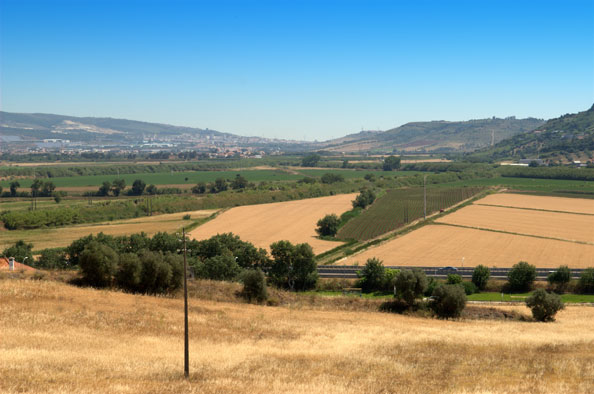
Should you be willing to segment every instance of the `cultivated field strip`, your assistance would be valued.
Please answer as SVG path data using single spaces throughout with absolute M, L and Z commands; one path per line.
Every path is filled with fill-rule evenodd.
M 490 194 L 482 199 L 475 202 L 477 204 L 496 205 L 506 207 L 511 207 L 567 212 L 590 214 L 594 215 L 594 199 L 567 198 L 559 197 L 537 196 L 509 193 Z
M 242 240 L 252 242 L 255 246 L 268 249 L 271 243 L 281 240 L 287 240 L 293 243 L 310 243 L 316 255 L 339 246 L 338 242 L 319 240 L 315 231 L 317 221 L 326 215 L 333 213 L 339 215 L 353 207 L 351 203 L 357 194 L 346 194 L 333 196 L 276 203 L 236 207 L 221 214 L 214 219 L 202 225 L 190 233 L 191 237 L 199 240 L 209 238 L 215 234 L 231 232 L 240 236 Z
M 523 234 L 590 243 L 594 243 L 594 216 L 555 212 L 537 211 L 491 206 L 471 205 L 437 220 L 438 223 L 442 223 Z
M 573 268 L 583 268 L 594 267 L 594 245 L 553 240 L 459 227 L 438 225 L 428 225 L 405 235 L 336 262 L 337 265 L 364 265 L 367 259 L 377 257 L 387 266 L 425 266 L 429 267 L 458 266 L 475 266 L 481 264 L 491 267 L 510 267 L 520 261 L 526 261 L 538 267 L 549 268 L 556 268 L 563 264 Z

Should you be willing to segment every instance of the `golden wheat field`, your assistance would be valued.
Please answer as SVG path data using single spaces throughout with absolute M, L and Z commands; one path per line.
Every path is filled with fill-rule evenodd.
M 470 205 L 437 220 L 437 222 L 509 232 L 521 234 L 540 236 L 575 241 L 594 243 L 594 216 L 565 213 L 528 210 L 502 207 L 474 205 Z
M 173 232 L 191 224 L 195 220 L 208 217 L 218 210 L 202 210 L 196 211 L 167 214 L 108 222 L 44 229 L 0 231 L 0 251 L 21 239 L 33 244 L 35 250 L 67 246 L 73 241 L 89 234 L 97 234 L 101 232 L 115 236 L 144 232 L 150 235 L 160 232 Z M 186 215 L 190 215 L 190 219 L 182 219 Z
M 190 233 L 190 237 L 201 240 L 209 238 L 219 233 L 231 232 L 240 236 L 242 240 L 250 242 L 261 248 L 269 248 L 271 243 L 281 240 L 287 240 L 293 243 L 309 243 L 316 254 L 335 248 L 341 243 L 318 239 L 315 230 L 317 221 L 328 214 L 335 214 L 339 215 L 353 207 L 351 203 L 357 194 L 340 195 L 284 202 L 236 207 L 220 214 L 217 218 L 202 225 Z
M 472 267 L 480 264 L 501 268 L 510 267 L 520 261 L 526 261 L 540 268 L 556 268 L 560 265 L 567 265 L 572 268 L 581 268 L 594 267 L 594 245 L 546 239 L 443 225 L 428 225 L 412 232 L 338 261 L 337 265 L 352 265 L 358 263 L 363 266 L 367 259 L 374 257 L 381 259 L 387 266 L 426 266 L 433 267 L 454 266 L 458 267 L 462 265 Z
M 528 393 L 590 392 L 594 382 L 594 331 L 590 329 L 594 316 L 594 307 L 570 307 L 559 313 L 555 323 L 476 320 L 448 321 L 371 312 L 326 311 L 303 308 L 270 307 L 190 299 L 190 380 L 183 380 L 183 329 L 182 300 L 76 288 L 58 282 L 21 280 L 1 280 L 0 285 L 0 364 L 0 391 L 4 393 L 153 393 L 176 392 L 215 393 L 386 393 L 390 392 L 419 393 L 437 392 Z M 525 313 L 525 307 L 512 307 Z
M 545 210 L 591 214 L 594 215 L 594 199 L 567 198 L 559 197 L 539 196 L 508 193 L 498 193 L 489 195 L 482 199 L 475 202 L 475 204 L 483 204 L 522 208 Z

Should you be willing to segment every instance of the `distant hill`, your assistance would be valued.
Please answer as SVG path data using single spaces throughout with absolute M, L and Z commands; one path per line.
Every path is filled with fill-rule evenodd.
M 499 142 L 492 148 L 481 150 L 469 155 L 468 158 L 479 160 L 495 160 L 529 158 L 539 158 L 552 161 L 567 162 L 573 160 L 592 160 L 594 149 L 594 104 L 590 109 L 574 114 L 567 114 L 558 118 L 552 119 L 534 129 L 533 131 L 514 136 Z
M 333 151 L 355 152 L 359 151 L 392 152 L 467 152 L 486 147 L 512 136 L 533 130 L 543 124 L 543 120 L 534 118 L 520 119 L 509 117 L 504 119 L 496 118 L 452 122 L 448 121 L 415 122 L 382 132 L 365 131 L 338 139 L 327 141 L 321 144 L 323 149 Z

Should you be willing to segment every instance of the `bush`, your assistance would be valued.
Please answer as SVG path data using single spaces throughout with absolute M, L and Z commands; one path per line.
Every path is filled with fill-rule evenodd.
M 353 207 L 355 208 L 359 207 L 363 209 L 370 205 L 375 201 L 376 197 L 375 193 L 371 190 L 367 189 L 363 189 L 360 193 L 352 203 Z
M 396 297 L 405 301 L 410 306 L 414 305 L 416 299 L 422 296 L 427 286 L 427 278 L 424 272 L 418 269 L 412 270 L 402 270 L 396 275 L 395 284 Z
M 476 293 L 478 290 L 475 284 L 471 282 L 465 281 L 463 282 L 462 282 L 458 285 L 461 285 L 466 295 L 470 295 Z
M 473 271 L 472 279 L 471 280 L 474 285 L 481 291 L 485 289 L 487 285 L 490 276 L 490 272 L 489 268 L 483 265 L 477 265 Z
M 577 289 L 579 293 L 586 294 L 594 294 L 594 268 L 586 268 L 582 273 L 578 282 Z
M 3 251 L 2 255 L 7 258 L 14 257 L 16 261 L 21 263 L 28 264 L 33 263 L 33 257 L 32 252 L 33 244 L 24 242 L 23 240 L 19 240 L 12 246 L 7 248 Z
M 568 266 L 560 266 L 556 271 L 548 275 L 547 279 L 550 284 L 554 289 L 554 291 L 561 293 L 565 291 L 571 279 L 571 272 Z
M 123 289 L 132 292 L 140 291 L 140 283 L 142 271 L 142 264 L 137 254 L 128 253 L 120 256 L 120 263 L 115 277 L 117 286 Z
M 187 214 L 183 215 L 182 219 L 185 220 L 189 220 L 191 219 L 191 215 L 190 214 Z
M 548 321 L 554 321 L 554 316 L 559 310 L 564 309 L 564 305 L 559 296 L 553 293 L 549 293 L 543 289 L 537 289 L 531 296 L 526 299 L 526 304 L 532 311 L 533 316 L 536 320 L 545 322 Z
M 35 266 L 39 268 L 52 269 L 62 269 L 67 267 L 68 265 L 66 261 L 65 253 L 63 251 L 52 249 L 46 249 L 41 252 L 41 254 L 39 258 L 35 265 Z
M 92 240 L 84 249 L 79 258 L 79 262 L 84 282 L 91 286 L 102 287 L 110 286 L 117 271 L 119 258 L 117 254 L 113 249 L 108 246 Z
M 257 303 L 261 303 L 267 300 L 268 297 L 266 285 L 266 279 L 264 274 L 261 270 L 257 269 L 244 270 L 241 276 L 241 280 L 243 283 L 243 288 L 239 295 L 249 302 L 256 301 Z
M 384 288 L 385 280 L 385 268 L 382 262 L 378 259 L 374 258 L 367 259 L 367 261 L 363 269 L 357 273 L 360 278 L 358 284 L 364 293 L 368 293 L 376 291 L 379 291 Z
M 331 184 L 339 182 L 344 182 L 345 179 L 344 179 L 343 175 L 339 174 L 329 173 L 324 173 L 321 178 L 321 182 L 325 184 Z
M 433 296 L 434 298 L 431 304 L 431 307 L 438 317 L 443 318 L 455 318 L 460 316 L 466 304 L 466 295 L 462 287 L 458 285 L 442 285 L 437 286 L 433 292 Z
M 316 231 L 319 235 L 324 236 L 335 236 L 338 230 L 339 224 L 340 224 L 340 220 L 336 214 L 330 214 L 321 219 L 317 222 L 317 226 Z
M 461 284 L 462 282 L 462 278 L 460 275 L 456 274 L 448 274 L 447 277 L 447 284 Z
M 510 291 L 515 291 L 522 292 L 529 291 L 532 287 L 533 283 L 536 278 L 536 270 L 535 266 L 531 265 L 526 262 L 519 262 L 513 266 L 508 275 L 508 280 Z
M 202 262 L 197 264 L 197 276 L 201 278 L 206 279 L 226 281 L 230 281 L 236 279 L 240 273 L 241 269 L 236 260 L 232 255 L 218 255 L 206 259 Z

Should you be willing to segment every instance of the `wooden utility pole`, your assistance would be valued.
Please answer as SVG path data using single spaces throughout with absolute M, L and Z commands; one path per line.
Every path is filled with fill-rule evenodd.
M 427 206 L 426 193 L 426 180 L 427 176 L 425 174 L 424 179 L 424 220 L 426 220 L 426 210 Z
M 183 246 L 184 268 L 184 375 L 186 379 L 189 378 L 189 345 L 188 322 L 188 303 L 187 280 L 187 264 L 186 241 L 185 228 L 182 229 L 183 239 Z

